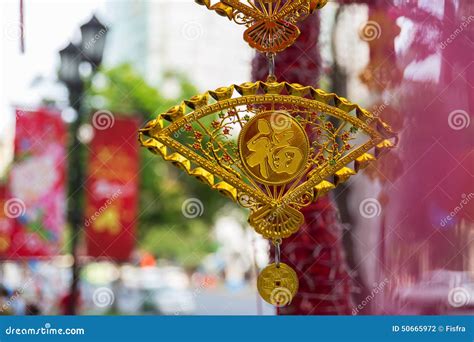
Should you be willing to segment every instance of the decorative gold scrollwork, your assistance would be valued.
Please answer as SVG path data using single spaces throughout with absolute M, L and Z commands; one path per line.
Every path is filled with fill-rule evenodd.
M 249 221 L 256 231 L 268 238 L 285 238 L 296 232 L 303 223 L 303 215 L 298 211 L 349 178 L 383 153 L 396 145 L 397 138 L 388 125 L 364 109 L 342 97 L 310 87 L 282 82 L 249 82 L 242 84 L 219 88 L 191 98 L 163 113 L 140 130 L 140 140 L 141 144 L 190 175 L 198 179 L 251 211 Z M 232 132 L 240 131 L 237 140 Z
M 325 6 L 328 0 L 296 0 L 290 1 L 266 0 L 223 0 L 219 1 L 203 0 L 195 0 L 196 3 L 204 6 L 222 16 L 226 17 L 240 25 L 244 25 L 248 27 L 244 34 L 244 40 L 252 47 L 261 52 L 269 52 L 274 53 L 282 51 L 293 44 L 300 34 L 300 31 L 295 24 L 303 20 L 315 10 L 320 9 Z

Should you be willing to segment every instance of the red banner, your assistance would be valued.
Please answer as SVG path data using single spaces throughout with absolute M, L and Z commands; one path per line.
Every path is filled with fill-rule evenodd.
M 88 175 L 86 183 L 86 207 L 85 222 L 87 249 L 87 255 L 97 258 L 106 258 L 124 262 L 130 258 L 135 242 L 135 233 L 138 199 L 138 178 L 139 155 L 137 138 L 138 122 L 134 119 L 115 119 L 111 112 L 102 111 L 94 114 L 93 118 L 94 136 L 90 145 L 90 155 L 88 165 Z
M 26 112 L 18 109 L 16 113 L 17 120 L 15 142 L 15 160 L 9 177 L 8 194 L 4 199 L 4 215 L 13 221 L 13 225 L 1 224 L 9 230 L 9 237 L 2 233 L 0 245 L 3 251 L 2 256 L 11 259 L 41 257 L 49 257 L 57 255 L 60 251 L 65 223 L 66 212 L 65 208 L 66 142 L 67 137 L 66 128 L 59 113 L 44 109 Z

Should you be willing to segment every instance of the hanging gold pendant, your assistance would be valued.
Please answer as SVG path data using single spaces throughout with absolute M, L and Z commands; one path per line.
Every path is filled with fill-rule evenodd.
M 260 296 L 267 302 L 278 307 L 282 307 L 290 304 L 298 290 L 298 280 L 296 272 L 286 264 L 280 262 L 278 266 L 274 263 L 264 268 L 259 275 L 257 281 L 257 286 Z

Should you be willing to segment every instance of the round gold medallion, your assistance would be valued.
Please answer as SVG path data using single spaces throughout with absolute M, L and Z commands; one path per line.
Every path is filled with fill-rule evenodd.
M 241 160 L 246 172 L 252 177 L 264 184 L 276 185 L 285 184 L 297 177 L 303 171 L 308 160 L 309 150 L 309 140 L 302 126 L 293 117 L 282 111 L 267 111 L 259 114 L 252 118 L 244 127 L 239 136 L 239 148 Z
M 290 267 L 284 263 L 280 263 L 278 267 L 273 263 L 264 268 L 257 278 L 257 285 L 260 296 L 267 302 L 275 306 L 280 307 L 285 306 L 290 304 L 298 289 L 298 280 L 296 272 Z

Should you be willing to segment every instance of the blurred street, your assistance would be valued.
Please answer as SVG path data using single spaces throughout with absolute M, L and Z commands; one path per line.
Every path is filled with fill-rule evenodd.
M 275 313 L 275 308 L 262 300 L 258 295 L 253 285 L 237 291 L 230 291 L 220 288 L 212 291 L 206 290 L 196 297 L 196 309 L 195 314 L 200 315 L 274 315 Z M 262 311 L 260 313 L 258 307 L 261 304 Z

